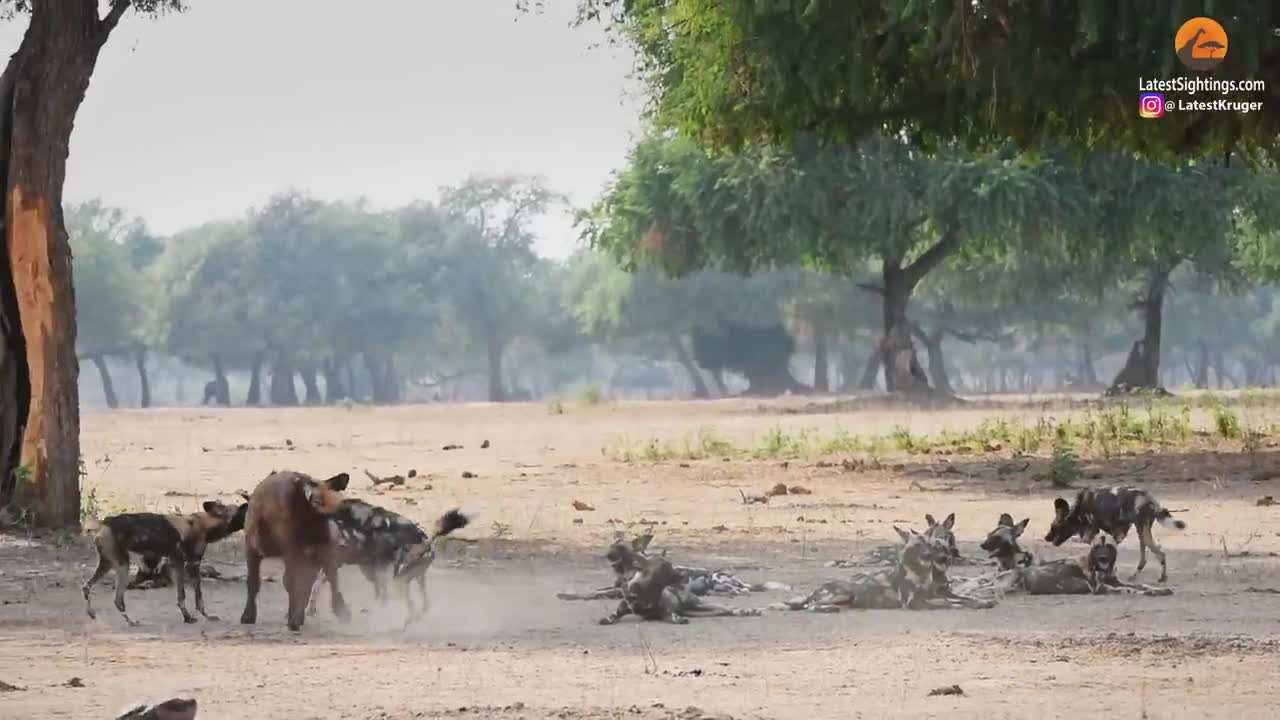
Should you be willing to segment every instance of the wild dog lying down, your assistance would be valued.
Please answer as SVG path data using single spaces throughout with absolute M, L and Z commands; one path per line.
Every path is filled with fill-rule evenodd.
M 955 523 L 955 514 L 951 513 L 939 524 L 931 514 L 925 514 L 927 529 L 924 534 L 927 538 L 945 541 L 951 554 L 951 565 L 974 565 L 979 563 L 962 556 L 959 552 L 953 530 Z M 866 553 L 860 560 L 838 560 L 827 562 L 826 567 L 845 568 L 853 568 L 883 566 L 893 567 L 897 565 L 901 546 L 894 544 L 876 547 Z
M 281 557 L 284 562 L 284 584 L 289 600 L 287 624 L 291 631 L 299 631 L 305 620 L 306 606 L 318 573 L 323 568 L 331 579 L 331 604 L 335 615 L 342 621 L 349 621 L 350 615 L 340 591 L 336 576 L 337 548 L 328 519 L 340 509 L 349 476 L 344 472 L 320 482 L 306 474 L 293 471 L 272 472 L 259 483 L 251 495 L 245 524 L 246 602 L 240 620 L 242 624 L 255 624 L 257 612 L 256 600 L 261 586 L 261 561 L 268 557 Z
M 757 616 L 762 613 L 757 609 L 734 609 L 705 602 L 686 589 L 671 563 L 664 558 L 647 556 L 635 550 L 635 545 L 619 540 L 612 544 L 606 557 L 619 575 L 627 578 L 622 587 L 623 598 L 615 611 L 598 622 L 602 625 L 612 625 L 631 613 L 645 620 L 664 620 L 677 624 L 686 624 L 691 617 L 734 616 Z
M 931 538 L 911 530 L 905 531 L 895 526 L 895 530 L 903 541 L 896 568 L 854 575 L 847 581 L 834 581 L 826 583 L 808 595 L 785 601 L 781 606 L 786 609 L 833 613 L 843 607 L 863 609 L 952 609 L 956 608 L 987 609 L 996 606 L 993 600 L 979 600 L 953 593 L 946 581 L 946 571 L 952 557 L 950 548 L 945 540 L 937 536 Z
M 700 597 L 710 594 L 735 596 L 773 590 L 790 590 L 790 586 L 772 581 L 761 583 L 746 583 L 726 570 L 710 570 L 688 566 L 672 565 L 686 590 Z M 563 592 L 556 593 L 559 599 L 568 600 L 622 599 L 624 586 L 629 578 L 618 564 L 613 563 L 615 579 L 612 585 L 583 593 Z M 647 533 L 638 536 L 631 541 L 632 551 L 644 556 L 654 535 Z M 665 558 L 665 550 L 661 556 Z
M 127 616 L 124 594 L 129 582 L 129 553 L 164 557 L 168 560 L 177 592 L 178 607 L 185 623 L 197 622 L 185 605 L 185 574 L 191 574 L 197 611 L 211 621 L 218 618 L 205 613 L 199 566 L 208 544 L 223 539 L 240 528 L 233 524 L 243 522 L 247 503 L 236 509 L 215 500 L 204 502 L 201 512 L 191 514 L 127 513 L 104 518 L 94 537 L 99 562 L 92 576 L 83 584 L 82 590 L 89 618 L 96 618 L 90 598 L 92 588 L 110 569 L 116 572 L 115 606 L 130 625 L 138 624 Z
M 992 591 L 1002 593 L 1025 592 L 1029 594 L 1140 594 L 1150 596 L 1164 596 L 1173 594 L 1170 589 L 1121 582 L 1115 575 L 1118 548 L 1103 535 L 1097 536 L 1088 551 L 1080 556 L 1031 565 L 1031 555 L 1022 550 L 1017 541 L 1029 522 L 1028 518 L 1015 525 L 1008 514 L 1003 514 L 982 545 L 998 563 L 1001 571 L 995 575 L 961 579 L 954 584 L 970 594 Z
M 175 698 L 154 705 L 140 704 L 130 707 L 114 720 L 195 720 L 197 713 L 198 705 L 196 700 L 192 698 Z
M 421 618 L 428 608 L 425 574 L 435 559 L 434 541 L 468 525 L 470 519 L 455 509 L 447 512 L 440 517 L 429 535 L 410 519 L 392 511 L 355 499 L 346 499 L 332 516 L 331 530 L 335 533 L 340 546 L 339 565 L 357 565 L 374 587 L 375 597 L 385 603 L 388 585 L 393 579 L 397 594 L 407 605 L 409 614 L 406 625 Z M 315 615 L 320 587 L 328 578 L 327 573 L 318 578 L 313 589 L 308 610 L 309 615 Z M 423 606 L 415 612 L 409 585 L 416 581 Z
M 1167 581 L 1166 554 L 1151 534 L 1155 521 L 1171 529 L 1184 530 L 1186 523 L 1173 517 L 1148 491 L 1128 486 L 1117 486 L 1104 489 L 1084 489 L 1079 492 L 1074 505 L 1061 498 L 1054 499 L 1055 517 L 1045 537 L 1046 541 L 1058 547 L 1075 535 L 1091 543 L 1099 532 L 1108 533 L 1118 545 L 1123 542 L 1131 527 L 1136 527 L 1139 540 L 1139 562 L 1130 580 L 1136 579 L 1146 565 L 1146 551 L 1148 547 L 1161 563 L 1161 574 L 1157 582 Z

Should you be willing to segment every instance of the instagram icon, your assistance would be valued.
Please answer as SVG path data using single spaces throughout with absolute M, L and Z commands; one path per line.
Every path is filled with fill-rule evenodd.
M 1141 118 L 1157 118 L 1162 117 L 1165 113 L 1165 100 L 1162 94 L 1158 93 L 1144 93 L 1140 95 L 1140 103 L 1139 114 Z

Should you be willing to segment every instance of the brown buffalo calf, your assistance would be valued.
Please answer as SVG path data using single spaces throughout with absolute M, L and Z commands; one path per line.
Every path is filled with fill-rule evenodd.
M 337 582 L 337 550 L 329 524 L 331 515 L 340 509 L 349 478 L 345 472 L 320 482 L 303 473 L 292 471 L 271 472 L 251 493 L 245 525 L 246 584 L 247 596 L 240 623 L 251 624 L 256 623 L 257 609 L 256 601 L 261 582 L 261 560 L 270 557 L 281 557 L 284 563 L 284 582 L 289 604 L 287 623 L 290 630 L 298 631 L 304 623 L 307 602 L 319 572 L 323 569 L 331 580 L 331 605 L 336 616 L 344 622 L 351 618 Z

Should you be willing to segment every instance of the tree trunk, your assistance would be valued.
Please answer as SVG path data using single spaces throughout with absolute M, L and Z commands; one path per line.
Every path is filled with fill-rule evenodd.
M 111 409 L 117 409 L 119 405 L 118 399 L 110 372 L 104 357 L 100 354 L 96 354 L 89 357 L 97 369 L 100 377 L 107 406 Z
M 257 406 L 261 404 L 262 391 L 261 388 L 261 376 L 265 355 L 265 351 L 259 350 L 254 353 L 252 361 L 251 368 L 250 384 L 246 395 L 246 405 L 253 406 Z
M 135 365 L 139 376 L 140 396 L 140 407 L 145 409 L 150 407 L 152 402 L 148 371 L 147 368 L 147 348 L 143 345 L 138 345 L 135 349 L 134 357 L 135 361 Z
M 495 334 L 490 333 L 486 340 L 486 350 L 488 366 L 488 393 L 490 402 L 503 402 L 507 399 L 503 381 L 502 362 L 504 343 Z
M 874 390 L 877 388 L 878 378 L 881 368 L 882 358 L 881 354 L 877 350 L 869 354 L 863 368 L 858 385 L 859 388 L 865 390 Z
M 710 393 L 700 370 L 694 362 L 681 337 L 673 332 L 668 334 L 668 341 L 678 361 L 685 370 L 694 388 L 694 397 L 700 399 L 710 398 Z
M 1193 383 L 1195 388 L 1200 389 L 1207 389 L 1209 385 L 1209 381 L 1208 377 L 1210 362 L 1210 354 L 1208 345 L 1202 340 L 1197 343 L 1197 362 L 1194 369 Z
M 206 384 L 204 390 L 202 405 L 208 405 L 211 401 L 225 407 L 230 405 L 229 385 L 220 355 L 213 355 L 212 364 L 215 377 L 213 381 Z
M 723 368 L 719 368 L 710 374 L 716 387 L 717 391 L 719 397 L 727 397 L 729 394 L 727 386 L 724 380 L 723 372 Z
M 349 395 L 341 370 L 341 364 L 331 357 L 324 360 L 323 367 L 323 373 L 325 380 L 325 402 L 331 404 L 348 397 Z
M 1113 395 L 1122 394 L 1136 390 L 1153 390 L 1166 393 L 1161 386 L 1159 370 L 1161 343 L 1163 302 L 1168 284 L 1168 279 L 1173 267 L 1152 269 L 1146 290 L 1138 305 L 1144 319 L 1144 334 L 1142 339 L 1134 343 L 1125 364 L 1115 378 L 1106 394 Z
M 813 390 L 823 393 L 830 392 L 828 349 L 828 329 L 825 317 L 818 317 L 811 325 L 813 334 L 814 350 L 814 379 Z
M 99 21 L 97 0 L 64 0 L 32 3 L 30 21 L 20 45 L 0 78 L 0 181 L 5 193 L 2 223 L 5 259 L 0 281 L 0 405 L 0 502 L 15 496 L 32 507 L 37 523 L 57 527 L 78 527 L 80 464 L 75 308 L 70 249 L 62 213 L 62 193 L 72 128 L 101 48 L 126 5 Z M 19 467 L 25 467 L 21 488 L 16 481 Z
M 954 392 L 945 365 L 942 345 L 944 334 L 941 330 L 930 334 L 921 334 L 921 339 L 926 349 L 929 368 L 928 374 L 933 383 L 933 387 L 938 391 L 952 396 Z
M 298 370 L 304 384 L 305 394 L 304 405 L 313 406 L 322 404 L 322 395 L 319 388 L 316 368 L 311 365 L 307 365 Z
M 928 380 L 919 362 L 911 339 L 910 324 L 907 318 L 907 309 L 912 289 L 905 271 L 887 260 L 882 273 L 883 285 L 883 335 L 881 343 L 881 364 L 885 371 L 886 390 L 890 392 L 925 392 L 929 390 Z
M 1080 365 L 1078 375 L 1078 379 L 1081 386 L 1092 391 L 1099 388 L 1100 383 L 1097 377 L 1092 346 L 1088 341 L 1081 344 L 1080 353 Z
M 299 404 L 294 375 L 294 367 L 292 361 L 287 358 L 280 357 L 273 363 L 269 388 L 269 397 L 272 405 L 284 407 L 295 407 Z

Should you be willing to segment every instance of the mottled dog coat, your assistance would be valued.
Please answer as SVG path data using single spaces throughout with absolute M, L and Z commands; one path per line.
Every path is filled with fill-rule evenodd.
M 828 582 L 808 595 L 785 601 L 783 605 L 786 609 L 833 613 L 842 607 L 862 609 L 940 609 L 963 608 L 984 609 L 994 607 L 994 600 L 977 600 L 952 593 L 946 574 L 953 552 L 944 537 L 921 535 L 913 530 L 905 531 L 895 526 L 895 530 L 903 542 L 895 568 L 857 574 L 846 581 Z
M 241 528 L 246 514 L 247 503 L 235 508 L 216 501 L 206 501 L 201 512 L 190 514 L 127 513 L 104 518 L 93 539 L 99 559 L 95 572 L 81 587 L 90 619 L 96 617 L 90 598 L 92 587 L 111 570 L 116 572 L 115 606 L 130 625 L 136 624 L 126 613 L 124 594 L 129 582 L 130 553 L 167 559 L 177 591 L 177 602 L 185 623 L 197 622 L 185 605 L 185 574 L 191 574 L 197 611 L 208 619 L 217 619 L 205 611 L 199 567 L 207 545 L 224 538 Z
M 407 517 L 361 500 L 345 499 L 332 517 L 331 530 L 335 533 L 340 546 L 339 565 L 356 565 L 375 588 L 375 598 L 386 602 L 388 585 L 393 583 L 398 595 L 407 606 L 409 615 L 406 624 L 421 618 L 425 614 L 428 604 L 425 575 L 435 558 L 434 541 L 466 526 L 470 520 L 457 510 L 449 510 L 437 520 L 433 532 L 429 534 Z M 308 613 L 314 615 L 320 588 L 327 578 L 327 574 L 318 578 L 312 592 Z M 409 586 L 413 581 L 417 583 L 421 600 L 421 609 L 415 609 Z
M 1054 500 L 1055 517 L 1045 537 L 1046 541 L 1059 546 L 1075 535 L 1090 543 L 1101 531 L 1109 534 L 1118 545 L 1123 541 L 1131 528 L 1136 527 L 1139 540 L 1140 555 L 1137 567 L 1131 578 L 1136 578 L 1146 566 L 1146 553 L 1148 546 L 1161 564 L 1160 583 L 1167 580 L 1166 554 L 1152 536 L 1152 527 L 1157 522 L 1169 528 L 1184 530 L 1187 523 L 1176 519 L 1147 491 L 1135 487 L 1118 486 L 1104 489 L 1083 489 L 1078 493 L 1075 503 L 1071 504 L 1061 497 Z
M 705 602 L 688 590 L 670 562 L 663 558 L 644 555 L 643 550 L 648 544 L 646 540 L 639 546 L 618 540 L 610 546 L 606 556 L 617 575 L 625 579 L 622 586 L 623 598 L 614 612 L 599 621 L 603 625 L 613 625 L 627 615 L 633 614 L 644 620 L 663 620 L 677 624 L 686 624 L 690 617 L 734 616 L 757 616 L 761 611 L 754 609 L 734 609 Z

